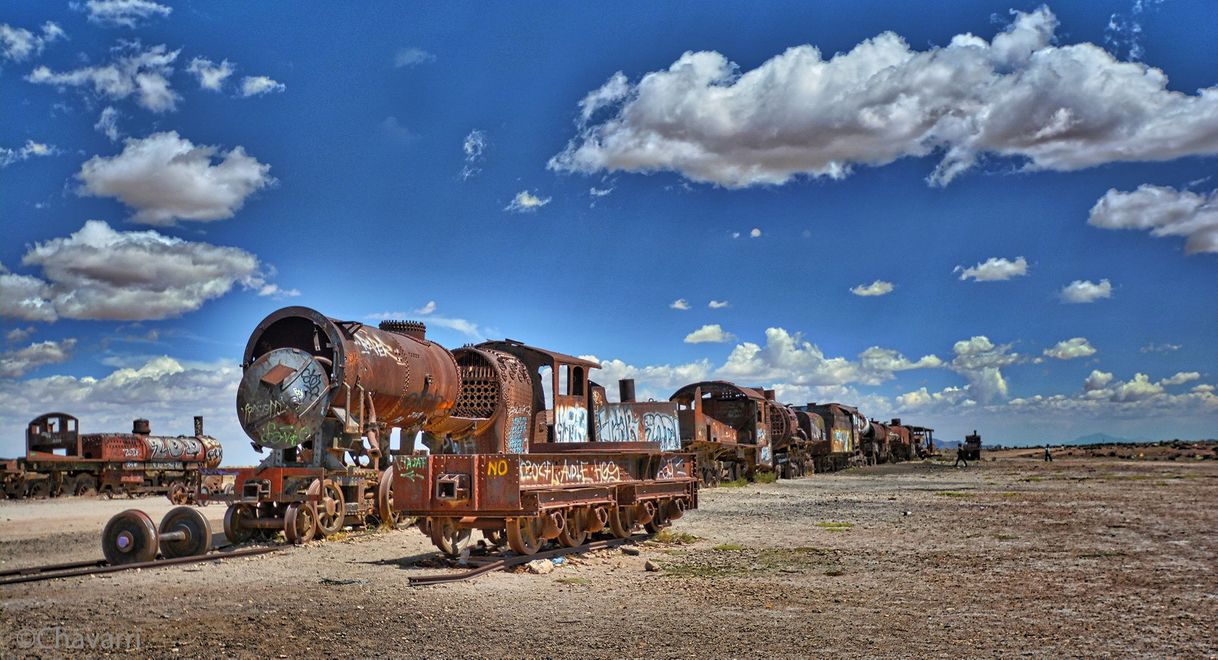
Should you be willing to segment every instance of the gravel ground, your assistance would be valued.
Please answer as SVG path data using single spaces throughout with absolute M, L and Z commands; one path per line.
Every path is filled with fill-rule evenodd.
M 471 582 L 420 588 L 407 587 L 407 577 L 443 571 L 429 543 L 414 529 L 349 536 L 260 557 L 0 588 L 0 658 L 21 656 L 40 638 L 39 656 L 100 652 L 108 641 L 121 647 L 138 633 L 139 655 L 150 657 L 444 656 L 601 657 L 612 655 L 664 657 L 1060 655 L 1117 656 L 1213 656 L 1218 653 L 1214 615 L 1218 608 L 1218 463 L 1211 461 L 1124 461 L 1113 458 L 1062 458 L 1050 464 L 1020 457 L 1002 457 L 963 469 L 933 462 L 874 467 L 774 484 L 703 490 L 700 509 L 679 520 L 664 543 L 646 542 L 636 557 L 614 549 L 568 561 L 548 574 L 494 572 Z M 103 501 L 71 499 L 37 502 L 0 502 L 0 569 L 100 557 L 99 533 L 109 515 L 132 506 L 147 509 L 156 521 L 170 506 L 165 500 Z M 205 509 L 219 532 L 223 509 Z

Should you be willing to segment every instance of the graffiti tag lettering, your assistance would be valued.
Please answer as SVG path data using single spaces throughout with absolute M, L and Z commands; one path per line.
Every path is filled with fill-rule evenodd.
M 597 410 L 597 437 L 600 442 L 638 442 L 639 420 L 628 406 L 606 405 Z
M 646 413 L 643 418 L 644 437 L 646 441 L 659 443 L 663 451 L 675 451 L 680 449 L 680 440 L 678 422 L 676 417 L 661 413 Z
M 588 442 L 588 413 L 587 409 L 573 406 L 556 409 L 555 430 L 555 442 Z

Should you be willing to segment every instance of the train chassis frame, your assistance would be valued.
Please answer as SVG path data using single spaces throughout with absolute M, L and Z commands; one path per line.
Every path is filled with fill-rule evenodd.
M 289 542 L 298 544 L 336 533 L 348 526 L 396 525 L 398 517 L 392 506 L 388 486 L 381 473 L 375 469 L 352 467 L 342 470 L 313 467 L 264 467 L 240 470 L 236 475 L 233 494 L 198 494 L 200 503 L 220 502 L 227 505 L 224 521 L 224 534 L 231 543 L 238 544 L 252 540 L 267 541 L 282 531 Z

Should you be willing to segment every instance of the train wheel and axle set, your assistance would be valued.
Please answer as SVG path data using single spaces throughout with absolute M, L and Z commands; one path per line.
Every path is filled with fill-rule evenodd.
M 103 555 L 111 565 L 151 562 L 160 554 L 167 559 L 203 555 L 210 551 L 212 546 L 212 534 L 210 524 L 206 517 L 200 510 L 186 506 L 179 506 L 169 511 L 157 527 L 145 512 L 134 509 L 123 511 L 110 519 L 103 530 L 102 539 Z

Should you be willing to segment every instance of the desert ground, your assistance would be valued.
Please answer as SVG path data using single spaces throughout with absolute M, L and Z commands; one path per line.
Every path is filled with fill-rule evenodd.
M 700 508 L 679 520 L 661 542 L 643 542 L 637 556 L 614 549 L 567 561 L 547 574 L 498 572 L 464 583 L 412 588 L 406 578 L 448 569 L 416 529 L 353 534 L 253 558 L 0 587 L 0 656 L 80 654 L 46 643 L 31 650 L 35 632 L 61 630 L 61 647 L 85 635 L 138 633 L 138 657 L 422 656 L 537 657 L 1007 656 L 1213 656 L 1218 653 L 1215 619 L 1218 601 L 1218 461 L 1178 454 L 1123 458 L 1096 451 L 1042 463 L 1038 451 L 996 452 L 964 470 L 942 460 L 873 467 L 791 481 L 702 490 Z M 110 514 L 135 506 L 158 518 L 172 506 L 165 500 L 67 500 L 0 502 L 0 570 L 100 557 L 99 532 Z M 219 533 L 222 508 L 205 509 Z

